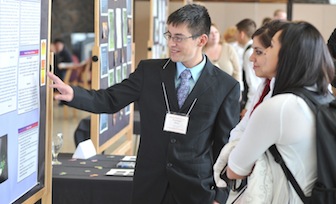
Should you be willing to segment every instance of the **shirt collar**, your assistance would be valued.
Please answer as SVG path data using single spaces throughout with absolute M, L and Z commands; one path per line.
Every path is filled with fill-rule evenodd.
M 197 65 L 191 68 L 188 69 L 191 71 L 191 74 L 194 81 L 197 81 L 201 74 L 201 72 L 203 69 L 205 65 L 206 61 L 206 58 L 203 54 L 203 60 Z M 178 79 L 181 73 L 182 72 L 186 69 L 187 69 L 183 64 L 182 62 L 176 62 L 177 71 L 176 75 L 176 79 Z

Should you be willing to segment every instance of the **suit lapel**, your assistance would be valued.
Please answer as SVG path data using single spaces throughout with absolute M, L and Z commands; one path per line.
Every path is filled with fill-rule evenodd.
M 179 110 L 177 99 L 177 95 L 175 85 L 176 67 L 176 63 L 175 63 L 171 61 L 167 63 L 164 69 L 162 69 L 161 73 L 161 77 L 163 82 L 165 86 L 166 91 L 169 105 L 170 105 L 171 111 L 176 112 Z

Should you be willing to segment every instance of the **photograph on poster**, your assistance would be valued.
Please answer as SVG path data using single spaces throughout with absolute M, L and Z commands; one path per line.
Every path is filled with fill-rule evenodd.
M 122 80 L 122 73 L 121 66 L 117 66 L 116 69 L 116 83 L 120 83 Z
M 124 111 L 122 108 L 119 112 L 119 121 L 122 121 L 125 114 L 124 115 Z
M 132 14 L 132 7 L 133 5 L 132 4 L 133 0 L 127 0 L 126 4 L 127 2 L 126 8 L 127 6 L 127 12 L 128 16 L 130 16 L 131 18 Z
M 127 18 L 127 34 L 129 38 L 131 37 L 132 33 L 132 25 L 133 19 L 131 18 Z
M 100 134 L 106 131 L 107 129 L 108 131 L 108 114 L 100 114 L 100 124 L 99 122 L 100 126 Z
M 153 30 L 154 34 L 153 32 L 154 40 L 154 44 L 158 44 L 159 40 L 159 36 L 161 35 L 159 28 L 160 30 L 159 24 L 159 20 L 156 16 L 154 19 L 154 28 Z
M 127 63 L 126 62 L 122 64 L 122 79 L 124 79 L 128 78 L 128 72 Z
M 129 105 L 125 107 L 124 110 L 125 111 L 125 115 L 129 115 L 130 113 L 130 105 Z
M 122 17 L 124 18 L 122 18 L 123 20 L 122 25 L 123 23 L 122 27 L 123 25 L 123 46 L 126 47 L 128 42 L 127 43 L 128 29 L 129 31 L 128 26 L 128 21 L 127 12 L 126 8 L 123 8 Z
M 0 137 L 0 184 L 8 179 L 8 150 L 7 135 L 4 135 Z
M 108 0 L 100 0 L 100 5 L 101 9 L 100 7 L 101 11 L 101 15 L 107 15 L 108 11 Z
M 109 87 L 115 84 L 115 79 L 114 68 L 110 69 L 109 68 L 108 79 L 108 85 Z
M 116 24 L 115 29 L 116 27 L 116 42 L 117 40 L 116 44 L 118 49 L 122 48 L 122 36 L 123 38 L 122 31 L 122 15 L 121 8 L 116 8 L 116 12 L 115 16 Z
M 108 51 L 107 46 L 106 44 L 102 44 L 100 47 L 100 62 L 101 74 L 101 78 L 106 77 L 108 73 L 109 62 L 108 61 Z
M 115 66 L 120 65 L 119 52 L 119 50 L 117 50 L 113 52 L 114 61 L 113 66 Z
M 125 51 L 126 47 L 125 47 L 121 49 L 121 62 L 120 60 L 121 64 L 125 62 L 126 56 L 126 49 Z
M 108 23 L 106 22 L 102 22 L 102 33 L 101 37 L 102 35 L 102 39 L 107 39 L 108 35 Z
M 131 63 L 132 59 L 132 48 L 130 44 L 132 43 L 130 43 L 131 41 L 131 37 L 129 37 L 128 40 L 129 43 L 126 49 L 127 49 L 127 63 Z
M 117 123 L 118 113 L 114 113 L 113 115 L 112 113 L 112 126 L 115 126 Z
M 109 32 L 108 37 L 109 35 L 108 42 L 108 50 L 110 51 L 114 51 L 115 49 L 115 20 L 114 9 L 108 9 L 108 28 Z

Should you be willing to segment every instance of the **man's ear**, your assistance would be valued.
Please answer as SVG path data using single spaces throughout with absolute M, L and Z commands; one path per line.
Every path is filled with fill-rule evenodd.
M 208 36 L 206 34 L 202 34 L 199 38 L 199 42 L 198 46 L 203 47 L 207 44 L 208 40 Z

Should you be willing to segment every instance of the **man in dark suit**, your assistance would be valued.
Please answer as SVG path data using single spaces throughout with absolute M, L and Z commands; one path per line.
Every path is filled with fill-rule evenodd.
M 66 101 L 69 106 L 96 113 L 114 113 L 137 100 L 141 119 L 141 139 L 137 157 L 134 179 L 132 203 L 145 204 L 207 204 L 224 203 L 226 198 L 224 190 L 215 186 L 212 167 L 223 145 L 227 142 L 230 130 L 238 123 L 240 109 L 239 102 L 240 90 L 239 83 L 230 76 L 213 65 L 202 52 L 202 48 L 207 42 L 210 30 L 211 20 L 206 8 L 200 5 L 189 4 L 174 12 L 168 17 L 166 37 L 170 53 L 170 59 L 154 59 L 141 61 L 135 71 L 127 79 L 120 83 L 103 90 L 88 90 L 78 87 L 71 87 L 65 84 L 59 78 L 48 72 L 48 76 L 54 81 L 52 88 L 57 88 L 62 95 L 55 95 L 56 99 Z M 179 87 L 188 84 L 187 97 L 184 103 L 179 107 L 177 94 Z M 191 75 L 190 79 L 183 83 L 179 76 L 185 70 L 189 70 Z

